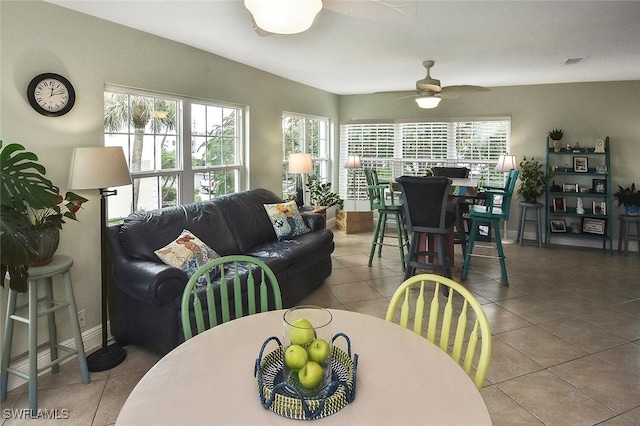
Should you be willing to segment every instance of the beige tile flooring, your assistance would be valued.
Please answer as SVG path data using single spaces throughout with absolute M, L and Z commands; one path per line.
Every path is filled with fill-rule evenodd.
M 540 249 L 532 245 L 506 245 L 510 288 L 499 284 L 500 272 L 498 262 L 492 259 L 474 258 L 465 285 L 475 293 L 485 308 L 494 334 L 492 359 L 485 386 L 481 391 L 495 425 L 633 425 L 640 425 L 640 255 L 636 252 L 624 257 L 597 249 L 557 247 Z M 48 422 L 5 419 L 3 425 L 47 423 L 61 423 L 73 425 L 106 425 L 114 423 L 121 406 L 137 382 L 159 357 L 129 345 L 127 361 L 110 371 L 91 374 L 91 384 L 82 385 L 76 362 L 65 364 L 58 375 L 46 374 L 39 382 L 39 407 L 69 409 L 69 419 Z M 376 257 L 372 267 L 367 266 L 371 234 L 347 235 L 335 230 L 334 269 L 330 279 L 301 302 L 360 312 L 383 317 L 390 297 L 403 278 L 396 247 L 385 247 L 381 258 Z M 12 391 L 2 408 L 27 408 L 27 389 L 23 386 Z M 461 260 L 460 247 L 456 246 L 456 265 L 452 277 L 459 281 Z

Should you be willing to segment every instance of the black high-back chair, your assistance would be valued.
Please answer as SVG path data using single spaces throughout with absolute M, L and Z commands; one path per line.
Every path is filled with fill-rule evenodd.
M 467 233 L 471 226 L 471 222 L 469 214 L 469 203 L 467 199 L 456 198 L 450 206 L 450 211 L 453 211 L 456 216 L 455 233 L 455 244 L 461 244 L 463 255 L 466 253 Z M 434 176 L 444 176 L 450 178 L 469 178 L 470 169 L 466 167 L 433 167 L 432 172 Z
M 411 233 L 409 252 L 406 258 L 405 271 L 405 279 L 414 275 L 417 268 L 435 272 L 440 271 L 441 275 L 451 278 L 451 269 L 452 260 L 447 255 L 446 236 L 453 231 L 456 216 L 451 212 L 447 212 L 447 203 L 450 192 L 451 181 L 445 177 L 420 177 L 403 176 L 396 179 L 401 188 L 401 196 L 406 228 Z M 428 240 L 429 235 L 433 235 L 434 247 L 429 247 Z M 437 257 L 437 263 L 430 262 Z

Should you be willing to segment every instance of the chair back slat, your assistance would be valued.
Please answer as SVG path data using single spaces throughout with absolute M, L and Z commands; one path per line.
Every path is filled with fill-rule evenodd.
M 422 324 L 423 320 L 425 303 L 424 294 L 424 283 L 422 281 L 419 295 L 416 299 L 416 304 L 414 326 L 414 332 L 418 334 L 422 334 Z M 410 292 L 406 292 L 407 294 Z
M 417 293 L 413 320 L 414 324 L 413 331 L 417 334 L 424 336 L 452 358 L 471 378 L 478 389 L 482 387 L 489 365 L 491 355 L 492 337 L 488 319 L 481 305 L 471 292 L 460 284 L 448 278 L 433 274 L 420 274 L 409 278 L 403 282 L 394 294 L 389 304 L 386 316 L 387 321 L 393 322 L 400 310 L 400 325 L 408 329 L 411 316 L 410 309 L 412 294 Z M 429 316 L 426 333 L 422 326 L 423 309 L 425 301 L 424 296 L 431 297 Z M 446 301 L 442 307 L 440 299 L 441 289 L 447 291 Z M 437 328 L 441 319 L 441 329 L 439 335 L 439 341 L 436 342 Z M 473 327 L 469 326 L 469 318 L 475 318 Z M 434 283 L 433 287 L 427 287 L 424 283 Z M 454 306 L 462 305 L 461 310 L 454 309 Z M 448 345 L 453 336 L 453 346 Z M 455 323 L 455 329 L 451 328 Z
M 459 363 L 465 334 L 466 334 L 467 318 L 467 311 L 468 303 L 465 298 L 461 312 L 458 318 L 453 349 L 452 353 L 452 357 L 455 361 Z
M 250 256 L 238 255 L 231 255 L 212 260 L 198 269 L 189 280 L 183 292 L 181 307 L 181 316 L 184 338 L 188 340 L 195 335 L 217 325 L 245 315 L 268 311 L 270 309 L 282 309 L 282 302 L 280 289 L 274 273 L 266 264 L 258 259 Z M 199 285 L 200 277 L 204 277 L 205 285 Z M 217 270 L 218 274 L 212 278 L 211 270 Z M 258 303 L 256 291 L 259 292 L 260 303 Z M 230 302 L 233 297 L 233 312 Z M 220 313 L 215 306 L 220 304 Z M 242 296 L 245 291 L 246 297 Z
M 448 348 L 449 344 L 449 340 L 451 329 L 452 320 L 453 312 L 453 292 L 449 292 L 449 295 L 447 299 L 442 317 L 442 323 L 440 341 L 440 349 L 446 352 Z

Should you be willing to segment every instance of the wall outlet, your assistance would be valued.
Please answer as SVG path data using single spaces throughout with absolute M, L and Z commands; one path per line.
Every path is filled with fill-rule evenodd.
M 80 310 L 82 311 L 77 312 L 78 317 L 79 325 L 81 328 L 86 326 L 86 311 L 84 310 Z

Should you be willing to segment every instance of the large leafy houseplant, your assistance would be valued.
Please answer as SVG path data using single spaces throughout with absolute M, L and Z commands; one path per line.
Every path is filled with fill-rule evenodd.
M 628 212 L 630 211 L 635 212 L 635 208 L 640 207 L 640 192 L 636 189 L 635 182 L 625 188 L 618 184 L 618 189 L 616 193 L 613 194 L 613 196 L 618 202 L 618 206 L 624 205 Z
M 310 193 L 311 204 L 314 205 L 328 207 L 337 206 L 342 209 L 343 201 L 337 193 L 332 192 L 331 187 L 331 183 L 327 182 L 322 183 L 318 176 L 309 174 L 307 183 Z
M 520 185 L 516 193 L 527 203 L 537 203 L 538 199 L 546 190 L 546 185 L 547 179 L 543 170 L 542 169 L 542 164 L 533 157 L 529 160 L 525 156 L 519 165 L 519 173 Z
M 0 139 L 0 272 L 4 277 L 7 272 L 10 278 L 10 286 L 14 290 L 24 293 L 27 289 L 29 263 L 38 257 L 38 246 L 33 233 L 37 226 L 61 226 L 64 217 L 75 219 L 75 212 L 63 210 L 69 208 L 59 204 L 59 190 L 51 181 L 44 177 L 46 170 L 38 161 L 37 155 L 28 151 L 20 144 L 4 144 Z M 74 203 L 87 201 L 80 196 L 66 194 Z M 30 213 L 43 212 L 47 212 L 41 216 L 39 225 Z M 4 279 L 0 284 L 4 285 Z

